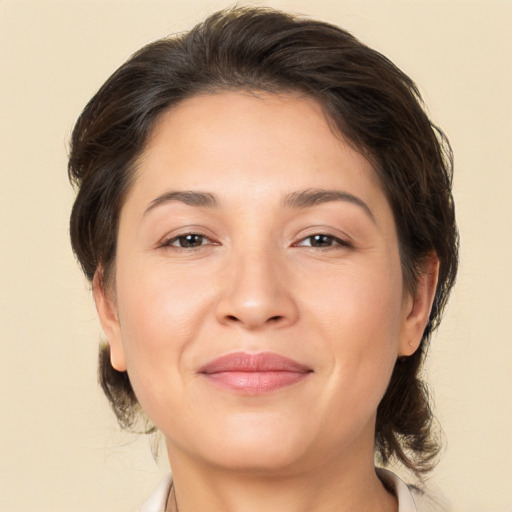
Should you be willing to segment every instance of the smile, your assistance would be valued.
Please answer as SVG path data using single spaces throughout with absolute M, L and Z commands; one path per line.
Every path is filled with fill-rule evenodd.
M 203 366 L 198 373 L 203 376 L 211 383 L 222 388 L 244 394 L 254 395 L 271 392 L 297 383 L 303 380 L 313 373 L 312 369 L 286 357 L 273 353 L 264 353 L 252 354 L 237 352 L 216 359 Z

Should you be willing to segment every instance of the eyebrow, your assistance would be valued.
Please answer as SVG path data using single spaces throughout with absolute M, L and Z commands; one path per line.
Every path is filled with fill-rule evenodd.
M 214 195 L 208 192 L 192 191 L 169 191 L 159 196 L 152 201 L 143 213 L 143 217 L 149 212 L 159 206 L 165 204 L 176 201 L 183 203 L 190 206 L 202 207 L 217 208 L 219 205 Z
M 285 197 L 283 201 L 283 206 L 289 208 L 300 209 L 309 208 L 324 203 L 338 201 L 344 201 L 361 207 L 371 220 L 376 223 L 374 215 L 368 205 L 361 199 L 354 195 L 344 191 L 336 190 L 314 189 L 307 189 L 300 191 L 292 192 Z M 208 192 L 194 191 L 169 191 L 155 198 L 144 211 L 143 216 L 157 207 L 171 202 L 178 201 L 190 206 L 213 208 L 219 208 L 219 203 L 214 194 Z
M 347 192 L 338 190 L 312 189 L 308 189 L 306 190 L 294 192 L 288 195 L 284 200 L 284 206 L 291 208 L 307 208 L 328 202 L 343 201 L 351 203 L 362 208 L 372 221 L 376 223 L 375 218 L 370 208 L 363 200 L 356 196 Z

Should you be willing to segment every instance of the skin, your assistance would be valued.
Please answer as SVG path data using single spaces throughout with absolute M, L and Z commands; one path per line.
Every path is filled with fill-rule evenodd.
M 374 436 L 376 412 L 398 357 L 412 354 L 418 347 L 429 314 L 436 283 L 437 260 L 420 280 L 414 295 L 404 292 L 395 222 L 390 207 L 370 163 L 330 127 L 320 106 L 313 99 L 293 94 L 225 92 L 190 98 L 162 115 L 139 162 L 136 179 L 121 210 L 114 290 L 103 290 L 100 269 L 92 286 L 100 318 L 111 347 L 112 366 L 128 373 L 141 406 L 165 436 L 180 512 L 198 511 L 397 511 L 396 499 L 384 489 L 374 470 Z M 216 357 L 238 351 L 251 353 L 272 352 L 288 357 L 312 369 L 306 378 L 296 384 L 250 396 L 213 386 L 198 369 Z M 313 190 L 340 191 L 351 196 L 310 205 L 285 204 L 291 193 Z M 200 191 L 215 195 L 218 207 L 161 199 L 171 191 Z M 196 246 L 183 248 L 189 234 Z

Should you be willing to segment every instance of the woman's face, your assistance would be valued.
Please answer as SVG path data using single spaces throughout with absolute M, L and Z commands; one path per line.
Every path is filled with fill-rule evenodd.
M 95 282 L 95 295 L 102 323 L 110 343 L 113 363 L 118 370 L 126 370 L 143 409 L 166 437 L 170 457 L 241 469 L 307 467 L 338 457 L 346 461 L 372 458 L 376 408 L 384 393 L 397 357 L 412 353 L 419 343 L 415 302 L 403 289 L 397 237 L 392 211 L 369 162 L 340 137 L 333 134 L 319 104 L 310 98 L 288 95 L 227 92 L 190 98 L 161 117 L 139 162 L 136 179 L 121 210 L 113 302 Z

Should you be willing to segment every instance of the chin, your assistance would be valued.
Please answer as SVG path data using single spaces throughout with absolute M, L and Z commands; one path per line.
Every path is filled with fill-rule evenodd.
M 297 449 L 293 450 L 285 449 L 281 446 L 277 445 L 270 445 L 267 443 L 256 443 L 254 442 L 250 445 L 237 443 L 233 443 L 223 449 L 225 450 L 211 452 L 207 455 L 210 464 L 228 470 L 257 474 L 258 473 L 267 474 L 286 473 L 292 470 L 297 471 L 299 454 Z
M 201 445 L 195 447 L 196 453 L 210 464 L 215 466 L 238 471 L 257 472 L 282 472 L 297 465 L 300 460 L 306 453 L 308 444 L 299 423 L 292 425 L 274 418 L 268 421 L 262 421 L 262 417 L 257 421 L 237 418 L 230 421 L 221 426 L 210 429 L 201 436 Z

